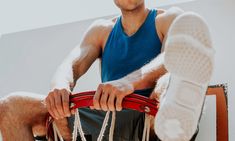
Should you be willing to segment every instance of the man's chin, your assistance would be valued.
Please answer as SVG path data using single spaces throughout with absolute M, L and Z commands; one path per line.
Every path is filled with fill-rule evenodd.
M 135 11 L 137 8 L 138 7 L 129 7 L 127 8 L 121 8 L 120 7 L 121 11 L 125 12 L 129 12 L 127 13 Z

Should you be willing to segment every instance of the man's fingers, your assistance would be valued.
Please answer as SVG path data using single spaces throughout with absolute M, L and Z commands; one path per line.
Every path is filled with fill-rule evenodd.
M 108 109 L 107 102 L 109 94 L 109 92 L 107 91 L 103 93 L 102 93 L 100 101 L 100 105 L 102 110 L 107 111 Z
M 70 117 L 71 115 L 69 107 L 69 93 L 65 90 L 62 96 L 62 101 L 63 109 L 65 116 Z
M 46 100 L 46 106 L 48 111 L 53 118 L 57 118 L 56 117 L 53 112 L 52 109 L 50 102 L 50 99 L 48 98 L 46 98 L 45 102 Z
M 116 101 L 116 109 L 117 111 L 121 111 L 122 109 L 122 103 L 124 96 L 120 95 L 118 95 Z
M 54 97 L 55 102 L 55 106 L 58 112 L 59 116 L 59 118 L 64 118 L 65 117 L 62 105 L 62 95 L 60 91 L 58 95 L 57 93 Z
M 94 106 L 89 106 L 90 109 L 94 110 L 95 109 Z
M 108 99 L 107 106 L 108 104 L 108 109 L 111 111 L 115 111 L 115 100 L 116 96 L 114 92 L 113 94 L 110 94 Z
M 73 116 L 75 113 L 75 109 L 71 109 L 70 111 Z
M 94 108 L 97 110 L 100 110 L 101 108 L 99 103 L 101 94 L 102 94 L 102 85 L 100 84 L 94 96 L 93 101 Z
M 54 118 L 59 119 L 60 117 L 56 107 L 55 108 L 55 103 L 54 98 L 50 97 L 49 102 L 50 100 L 50 108 L 51 106 L 52 115 L 54 115 Z
M 149 98 L 152 99 L 156 100 L 157 101 L 161 100 L 160 99 L 161 94 L 158 89 L 155 88 L 153 92 L 151 94 Z
M 46 106 L 48 111 L 53 118 L 57 118 L 55 114 L 54 113 L 53 108 L 52 104 L 53 105 L 54 100 L 51 100 L 51 96 L 53 96 L 53 92 L 50 92 L 48 96 L 45 100 L 46 102 Z
M 149 98 L 151 99 L 155 99 L 158 98 L 158 94 L 154 92 L 152 92 Z

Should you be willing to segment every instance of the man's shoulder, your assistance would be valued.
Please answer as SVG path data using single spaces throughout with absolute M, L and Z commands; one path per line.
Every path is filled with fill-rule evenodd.
M 177 7 L 172 7 L 166 10 L 164 9 L 157 9 L 158 12 L 156 13 L 158 13 L 156 17 L 156 20 L 160 19 L 160 20 L 164 21 L 163 22 L 168 20 L 169 19 L 175 18 L 176 17 L 184 12 L 181 8 Z
M 160 9 L 158 9 L 158 14 L 155 19 L 156 27 L 157 27 L 159 32 L 161 32 L 162 36 L 164 37 L 166 35 L 171 24 L 175 18 L 184 12 L 183 10 L 177 7 L 173 7 L 166 10 Z
M 110 32 L 112 29 L 115 23 L 115 20 L 113 19 L 98 19 L 94 21 L 91 25 L 89 30 L 93 30 L 99 32 L 103 32 L 101 33 L 106 32 Z
M 100 19 L 96 20 L 92 23 L 88 29 L 88 30 L 87 34 L 89 38 L 92 38 L 96 40 L 100 46 L 104 46 L 109 35 L 112 30 L 114 25 L 115 25 L 116 19 L 117 18 L 114 18 L 110 19 Z

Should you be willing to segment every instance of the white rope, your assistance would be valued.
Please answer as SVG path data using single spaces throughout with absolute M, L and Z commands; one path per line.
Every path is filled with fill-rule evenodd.
M 52 125 L 53 126 L 54 136 L 54 141 L 58 141 L 57 131 L 56 130 L 54 125 L 54 121 Z
M 103 138 L 106 127 L 108 125 L 109 115 L 110 115 L 110 111 L 107 111 L 105 116 L 101 130 L 98 137 L 97 141 L 102 141 L 102 137 Z
M 142 141 L 149 141 L 150 127 L 150 116 L 146 114 L 145 115 L 144 127 L 143 132 Z
M 143 130 L 142 141 L 145 141 L 146 139 L 146 130 L 147 126 L 146 122 L 146 118 L 145 116 L 144 129 Z
M 116 117 L 116 113 L 114 110 L 112 113 L 112 117 L 110 129 L 109 134 L 109 141 L 113 141 L 113 137 L 115 126 Z
M 86 141 L 86 138 L 85 138 L 83 130 L 81 125 L 79 113 L 78 109 L 76 109 L 75 116 L 74 125 L 73 136 L 73 140 L 71 141 L 76 141 L 77 137 L 77 132 L 79 132 L 80 136 L 82 141 Z M 108 124 L 110 113 L 110 111 L 107 111 L 102 125 L 102 127 L 98 137 L 97 141 L 102 141 L 106 128 Z M 113 135 L 115 124 L 115 122 L 116 112 L 112 112 L 112 119 L 111 124 L 109 137 L 109 141 L 113 141 Z
M 79 116 L 78 108 L 77 110 L 77 121 L 78 129 L 80 136 L 80 137 L 82 141 L 86 141 L 86 139 L 81 125 L 80 114 Z
M 77 128 L 78 130 L 78 131 L 80 135 L 80 137 L 82 141 L 86 141 L 86 139 L 81 125 L 79 111 L 78 113 L 78 109 L 76 109 L 75 116 L 74 126 L 73 137 L 73 141 L 76 141 L 77 139 Z
M 76 141 L 77 139 L 77 133 L 79 132 L 80 137 L 82 141 L 86 141 L 86 139 L 81 125 L 79 112 L 77 108 L 75 112 L 74 128 L 73 133 L 73 137 L 72 141 Z M 143 132 L 142 141 L 149 141 L 150 127 L 150 116 L 146 114 L 145 115 L 144 127 Z M 99 134 L 97 141 L 102 141 L 106 128 L 107 127 L 110 115 L 110 111 L 108 111 L 105 116 L 100 133 Z M 109 134 L 109 141 L 113 141 L 113 137 L 115 126 L 116 114 L 115 110 L 113 113 L 112 111 L 112 117 L 110 129 Z M 57 127 L 53 121 L 54 140 L 57 141 L 58 141 L 58 135 L 60 141 L 64 141 Z
M 151 122 L 150 115 L 145 114 L 147 115 L 147 136 L 146 140 L 149 141 L 150 131 L 150 127 L 151 125 L 150 120 Z
M 57 141 L 58 141 L 58 136 L 60 141 L 64 141 L 62 136 L 60 132 L 55 123 L 54 121 L 52 124 L 53 125 L 54 135 L 54 140 Z
M 73 134 L 72 141 L 76 141 L 77 137 L 77 133 L 79 133 L 77 131 L 78 127 L 77 122 L 78 118 L 77 120 L 78 116 L 77 118 L 77 110 L 75 110 L 75 117 L 74 121 Z
M 0 141 L 3 141 L 2 135 L 0 130 Z M 0 34 L 0 36 L 1 36 L 1 35 Z

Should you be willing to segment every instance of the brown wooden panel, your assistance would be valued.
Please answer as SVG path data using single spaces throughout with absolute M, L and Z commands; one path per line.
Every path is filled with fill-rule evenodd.
M 217 141 L 228 141 L 229 136 L 228 135 L 228 114 L 227 97 L 227 86 L 225 84 L 221 84 L 219 85 L 209 86 L 207 91 L 207 95 L 215 95 L 216 97 L 216 117 L 217 127 L 216 131 L 217 137 Z

